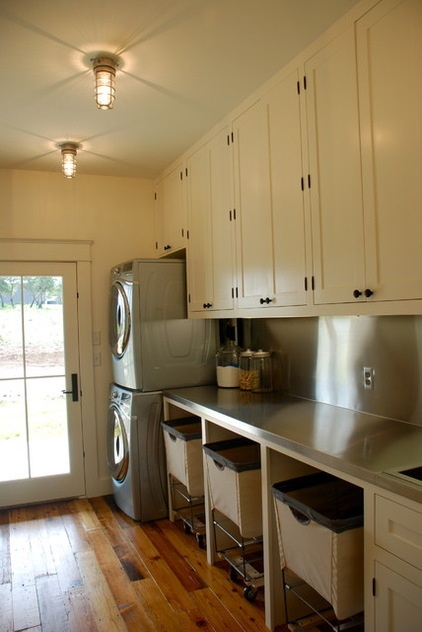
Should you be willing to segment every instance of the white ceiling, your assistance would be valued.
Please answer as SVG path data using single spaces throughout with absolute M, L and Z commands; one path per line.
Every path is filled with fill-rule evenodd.
M 153 178 L 352 6 L 358 0 L 0 0 L 0 168 L 61 171 L 61 159 L 57 144 L 66 140 L 81 143 L 78 159 L 78 173 Z M 113 111 L 98 110 L 94 104 L 91 58 L 104 51 L 119 56 L 120 64 L 116 78 L 116 101 Z

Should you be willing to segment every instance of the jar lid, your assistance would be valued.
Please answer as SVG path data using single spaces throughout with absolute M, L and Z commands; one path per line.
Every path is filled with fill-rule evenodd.
M 247 349 L 241 353 L 241 357 L 251 357 L 255 354 L 254 353 L 251 349 Z
M 254 357 L 260 358 L 263 357 L 269 357 L 271 356 L 271 352 L 267 351 L 262 351 L 264 350 L 260 349 L 258 351 L 254 353 Z

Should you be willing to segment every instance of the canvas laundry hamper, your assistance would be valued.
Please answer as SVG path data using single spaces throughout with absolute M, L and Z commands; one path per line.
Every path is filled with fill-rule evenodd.
M 227 440 L 203 445 L 205 457 L 210 499 L 212 510 L 216 510 L 231 520 L 239 529 L 242 538 L 254 538 L 262 535 L 261 469 L 259 444 L 248 439 L 238 438 L 240 439 Z
M 167 472 L 185 486 L 190 496 L 197 497 L 204 495 L 204 479 L 201 423 L 200 419 L 192 417 L 188 417 L 180 419 L 167 421 L 161 423 L 164 433 L 164 438 L 167 466 Z
M 282 569 L 287 567 L 312 587 L 332 605 L 336 617 L 341 620 L 363 611 L 363 489 L 325 473 L 317 473 L 274 484 L 272 490 L 275 507 Z

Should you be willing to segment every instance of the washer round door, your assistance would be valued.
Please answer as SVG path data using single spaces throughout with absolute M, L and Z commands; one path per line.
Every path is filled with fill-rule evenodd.
M 111 285 L 110 294 L 110 312 L 109 321 L 110 325 L 109 336 L 109 342 L 112 354 L 117 358 L 121 358 L 125 352 L 130 338 L 131 322 L 130 308 L 127 293 L 131 291 L 130 287 L 117 281 Z
M 128 439 L 122 416 L 117 406 L 112 404 L 109 409 L 108 416 L 107 456 L 108 466 L 112 476 L 117 482 L 123 482 L 127 474 L 129 463 L 129 450 Z

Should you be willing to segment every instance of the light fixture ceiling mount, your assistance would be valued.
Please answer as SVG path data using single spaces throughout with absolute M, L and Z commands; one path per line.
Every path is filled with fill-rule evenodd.
M 119 66 L 118 61 L 115 57 L 105 54 L 104 55 L 100 55 L 92 60 L 95 79 L 95 100 L 98 108 L 104 110 L 113 108 L 115 96 L 115 82 L 116 68 Z
M 75 177 L 76 171 L 76 159 L 77 151 L 80 147 L 80 145 L 76 143 L 72 142 L 64 142 L 58 145 L 61 149 L 62 161 L 62 171 L 66 178 L 71 178 Z

